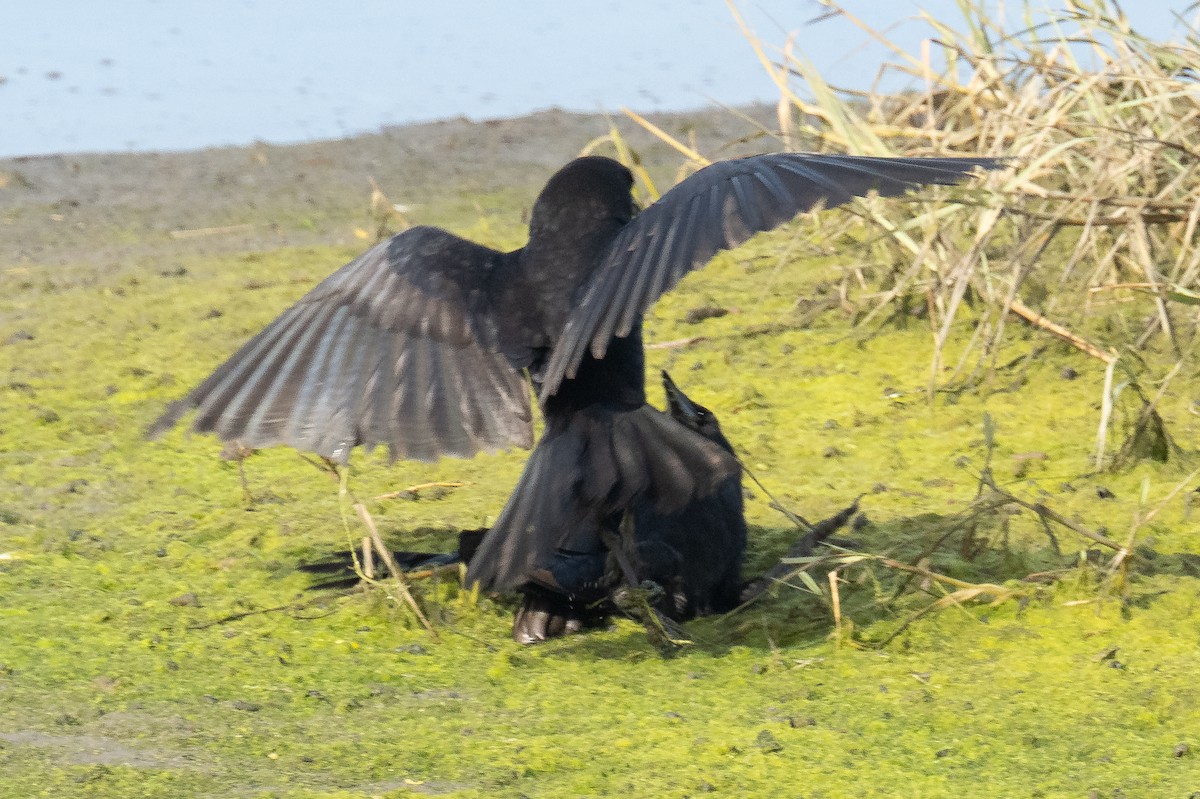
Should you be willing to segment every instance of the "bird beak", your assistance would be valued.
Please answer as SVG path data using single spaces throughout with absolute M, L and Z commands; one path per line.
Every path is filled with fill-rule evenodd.
M 677 418 L 684 417 L 694 423 L 698 423 L 700 414 L 698 406 L 689 399 L 675 384 L 667 372 L 662 370 L 662 382 L 670 413 Z

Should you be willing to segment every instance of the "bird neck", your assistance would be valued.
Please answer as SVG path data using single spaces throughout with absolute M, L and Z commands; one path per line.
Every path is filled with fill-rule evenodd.
M 610 243 L 621 227 L 615 220 L 610 224 L 589 220 L 587 225 L 579 224 L 573 230 L 547 225 L 536 231 L 531 229 L 531 237 L 521 253 L 521 269 L 530 300 L 536 298 L 538 305 L 548 316 L 545 320 L 546 330 L 555 336 L 559 333 L 579 298 L 577 294 L 587 285 L 588 279 L 597 268 Z
M 629 410 L 639 408 L 646 402 L 645 387 L 645 365 L 640 321 L 633 329 L 629 336 L 611 339 L 604 357 L 596 360 L 588 351 L 573 378 L 564 381 L 553 395 L 546 400 L 543 410 L 547 416 L 574 412 L 593 405 L 612 405 Z

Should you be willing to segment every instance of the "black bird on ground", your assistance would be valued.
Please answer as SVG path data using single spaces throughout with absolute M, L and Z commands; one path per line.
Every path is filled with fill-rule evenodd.
M 579 465 L 588 463 L 587 439 L 549 430 L 536 448 L 509 503 L 470 560 L 467 581 L 499 583 L 497 576 L 506 565 L 519 564 L 520 574 L 510 582 L 525 595 L 514 618 L 513 639 L 528 644 L 572 632 L 600 622 L 613 610 L 609 600 L 625 578 L 636 587 L 646 580 L 664 589 L 656 607 L 675 622 L 731 609 L 738 604 L 742 587 L 741 564 L 747 540 L 739 464 L 714 414 L 682 393 L 664 370 L 662 379 L 668 405 L 668 415 L 646 405 L 618 415 L 655 418 L 657 434 L 648 444 L 656 447 L 666 440 L 698 438 L 720 452 L 707 478 L 712 489 L 690 491 L 687 502 L 664 503 L 652 490 L 633 494 L 627 499 L 582 506 L 614 509 L 607 514 L 579 515 L 577 500 L 593 477 Z M 575 523 L 564 530 L 554 526 L 574 513 Z
M 672 621 L 685 621 L 698 616 L 725 613 L 769 590 L 775 581 L 786 578 L 795 567 L 793 559 L 811 555 L 818 545 L 848 522 L 858 509 L 857 503 L 814 526 L 791 547 L 777 565 L 753 580 L 742 580 L 742 563 L 748 539 L 740 474 L 725 479 L 713 493 L 672 513 L 662 513 L 650 498 L 639 498 L 629 510 L 628 538 L 616 542 L 632 573 L 625 575 L 614 553 L 604 546 L 589 553 L 552 552 L 544 554 L 551 567 L 533 572 L 533 579 L 522 588 L 522 602 L 514 616 L 513 638 L 520 643 L 534 643 L 603 624 L 618 609 L 615 599 L 625 587 L 642 587 L 646 580 L 662 589 L 652 606 Z M 662 381 L 671 419 L 735 454 L 714 413 L 687 396 L 663 370 Z M 484 528 L 460 532 L 457 551 L 446 553 L 395 551 L 392 558 L 406 570 L 418 573 L 454 564 L 470 564 L 490 530 Z M 350 554 L 344 554 L 299 567 L 324 578 L 311 589 L 350 588 L 360 582 Z
M 715 255 L 812 208 L 836 206 L 873 191 L 891 197 L 925 184 L 958 184 L 977 168 L 996 169 L 1002 161 L 988 158 L 886 158 L 784 153 L 717 162 L 691 175 L 635 217 L 630 170 L 612 159 L 593 156 L 575 159 L 553 175 L 532 208 L 528 243 L 505 254 L 432 227 L 413 227 L 380 244 L 331 275 L 259 333 L 184 398 L 172 404 L 148 431 L 155 436 L 196 408 L 193 428 L 254 449 L 283 442 L 345 464 L 354 445 L 388 444 L 391 458 L 427 459 L 532 444 L 529 388 L 522 373 L 531 377 L 547 429 L 511 498 L 472 563 L 469 578 L 486 590 L 505 591 L 535 583 L 549 556 L 574 551 L 584 564 L 635 503 L 651 501 L 661 513 L 672 513 L 711 494 L 738 469 L 726 450 L 645 405 L 641 317 L 657 298 Z
M 747 543 L 740 463 L 737 473 L 722 480 L 710 496 L 701 501 L 693 502 L 670 514 L 663 514 L 649 498 L 643 498 L 632 508 L 639 579 L 649 579 L 665 588 L 669 603 L 667 614 L 677 621 L 731 610 L 739 604 L 743 585 L 741 566 Z M 736 458 L 733 447 L 724 434 L 714 413 L 688 397 L 663 370 L 661 375 L 670 415 L 677 421 L 717 445 Z
M 742 580 L 741 567 L 747 541 L 740 470 L 724 479 L 711 494 L 668 514 L 661 511 L 651 497 L 639 497 L 630 508 L 629 539 L 621 542 L 622 552 L 632 570 L 634 587 L 647 580 L 663 589 L 655 607 L 675 622 L 730 610 L 739 604 L 746 584 Z M 520 643 L 533 643 L 600 624 L 615 610 L 611 599 L 627 576 L 598 534 L 585 541 L 586 553 L 559 549 L 542 553 L 528 583 L 522 587 L 523 600 L 514 617 L 513 636 Z M 664 371 L 661 375 L 670 419 L 683 429 L 700 435 L 734 457 L 733 449 L 712 412 L 687 396 Z M 487 530 L 461 531 L 458 550 L 452 553 L 394 551 L 393 558 L 406 569 L 419 571 L 456 563 L 471 564 L 491 532 Z M 300 567 L 327 578 L 313 588 L 347 588 L 358 582 L 349 557 L 338 557 Z M 539 446 L 538 454 L 554 448 Z

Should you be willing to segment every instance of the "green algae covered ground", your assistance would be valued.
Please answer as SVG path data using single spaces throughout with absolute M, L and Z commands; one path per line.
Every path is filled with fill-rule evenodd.
M 1119 587 L 1088 563 L 1085 541 L 1059 526 L 1059 556 L 1033 514 L 997 511 L 955 526 L 976 495 L 978 472 L 988 456 L 985 415 L 995 428 L 991 467 L 1002 487 L 1124 542 L 1136 518 L 1159 505 L 1196 464 L 1178 456 L 1113 473 L 1091 474 L 1103 367 L 1064 345 L 1014 327 L 994 378 L 977 390 L 926 401 L 931 336 L 924 322 L 863 332 L 836 309 L 815 315 L 806 300 L 829 296 L 853 259 L 776 264 L 792 229 L 723 257 L 658 305 L 648 323 L 648 341 L 706 340 L 650 350 L 650 360 L 717 413 L 746 463 L 783 504 L 813 519 L 830 515 L 863 493 L 864 522 L 847 534 L 859 549 L 923 564 L 966 581 L 1004 584 L 1018 596 L 997 605 L 968 603 L 923 615 L 881 649 L 875 646 L 942 593 L 916 584 L 894 602 L 902 577 L 880 565 L 858 564 L 842 572 L 842 633 L 835 634 L 824 570 L 815 596 L 800 581 L 731 617 L 689 624 L 694 643 L 664 660 L 635 623 L 529 649 L 507 639 L 511 606 L 461 593 L 451 576 L 420 590 L 440 633 L 435 641 L 383 591 L 314 594 L 296 565 L 341 549 L 362 534 L 328 478 L 288 450 L 262 452 L 245 463 L 247 496 L 236 465 L 218 459 L 219 443 L 175 432 L 152 444 L 140 437 L 145 424 L 289 302 L 356 251 L 354 246 L 324 246 L 171 258 L 171 266 L 18 263 L 0 272 L 0 797 L 700 796 L 891 797 L 1186 797 L 1200 790 L 1200 580 L 1188 555 L 1200 553 L 1200 518 L 1192 483 L 1136 531 L 1141 551 L 1129 587 Z M 519 471 L 523 452 L 467 460 L 388 466 L 381 454 L 357 456 L 351 487 L 364 498 L 431 481 L 465 481 L 462 489 L 367 502 L 387 538 L 409 547 L 453 547 L 454 533 L 494 519 Z M 521 198 L 473 207 L 468 213 L 419 217 L 502 247 L 520 243 Z M 757 487 L 749 486 L 750 572 L 769 566 L 796 534 Z M 1194 362 L 1176 378 L 1159 407 L 1176 442 L 1190 454 L 1200 428 L 1192 404 L 1200 393 Z M 688 311 L 705 305 L 730 309 L 726 316 L 689 324 Z M 1057 583 L 1023 582 L 1026 575 L 1054 570 Z M 768 323 L 792 323 L 793 329 L 746 335 Z

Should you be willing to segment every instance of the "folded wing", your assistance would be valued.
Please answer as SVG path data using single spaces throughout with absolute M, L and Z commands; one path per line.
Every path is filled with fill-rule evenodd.
M 586 580 L 588 563 L 603 567 L 606 550 L 601 533 L 614 528 L 624 511 L 636 505 L 668 516 L 716 494 L 730 478 L 740 474 L 740 463 L 725 449 L 646 404 L 630 411 L 597 404 L 551 423 L 527 462 L 516 488 L 470 563 L 466 584 L 479 583 L 483 590 L 503 592 L 522 587 L 541 570 L 550 572 L 566 593 L 577 593 Z
M 331 275 L 265 328 L 184 398 L 172 404 L 147 432 L 156 437 L 196 408 L 193 428 L 254 449 L 282 443 L 345 463 L 353 446 L 387 444 L 392 459 L 432 460 L 442 455 L 464 456 L 532 443 L 529 388 L 523 374 L 503 356 L 488 292 L 491 273 L 506 256 L 436 228 L 417 226 L 383 242 Z
M 893 197 L 925 184 L 956 184 L 977 168 L 992 169 L 1004 164 L 999 158 L 885 158 L 806 154 L 771 154 L 715 163 L 690 176 L 637 216 L 617 235 L 601 264 L 585 284 L 544 372 L 541 396 L 544 402 L 564 379 L 573 377 L 588 347 L 596 358 L 602 357 L 612 336 L 624 336 L 658 298 L 677 283 L 685 274 L 704 265 L 719 251 L 737 246 L 758 232 L 773 229 L 803 211 L 840 205 L 871 192 Z

